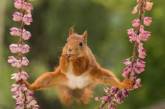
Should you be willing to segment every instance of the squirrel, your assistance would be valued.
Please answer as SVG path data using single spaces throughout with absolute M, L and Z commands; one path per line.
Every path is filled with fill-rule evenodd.
M 124 89 L 129 89 L 133 86 L 131 81 L 127 79 L 123 81 L 121 81 L 115 76 L 113 72 L 109 70 L 104 68 L 97 62 L 95 57 L 90 48 L 88 47 L 87 42 L 87 40 L 88 34 L 86 30 L 83 34 L 79 34 L 74 31 L 74 28 L 70 28 L 66 44 L 63 48 L 62 53 L 59 60 L 59 64 L 55 69 L 54 71 L 44 73 L 40 76 L 31 84 L 26 81 L 24 81 L 24 82 L 30 90 L 34 90 L 33 91 L 41 89 L 55 86 L 58 91 L 59 98 L 61 102 L 62 103 L 66 105 L 71 105 L 73 101 L 73 98 L 76 98 L 76 101 L 83 104 L 88 104 L 89 101 L 93 94 L 93 90 L 97 84 L 105 84 L 114 86 L 121 89 L 126 88 Z

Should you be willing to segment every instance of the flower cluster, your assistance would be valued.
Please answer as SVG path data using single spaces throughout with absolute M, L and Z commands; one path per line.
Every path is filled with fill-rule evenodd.
M 18 69 L 23 67 L 28 66 L 29 62 L 30 61 L 26 58 L 28 57 L 22 57 L 19 59 L 17 59 L 17 58 L 13 56 L 9 56 L 8 59 L 8 63 L 11 64 L 12 67 L 18 68 Z
M 145 30 L 145 27 L 150 26 L 152 22 L 152 17 L 146 16 L 144 16 L 144 13 L 151 10 L 153 5 L 153 1 L 152 3 L 151 0 L 135 0 L 137 1 L 137 5 L 133 8 L 132 14 L 138 14 L 139 16 L 139 17 L 132 20 L 132 28 L 131 28 L 127 30 L 129 41 L 134 44 L 132 56 L 124 61 L 123 63 L 125 66 L 123 70 L 122 75 L 125 79 L 125 80 L 129 80 L 132 81 L 132 89 L 119 89 L 114 87 L 110 88 L 107 88 L 105 91 L 105 96 L 98 98 L 97 99 L 97 100 L 101 100 L 102 103 L 101 108 L 102 109 L 106 106 L 104 105 L 107 104 L 109 106 L 108 109 L 116 109 L 117 104 L 121 104 L 128 95 L 129 90 L 130 91 L 141 87 L 141 79 L 137 76 L 139 76 L 139 74 L 143 73 L 145 69 L 146 63 L 144 59 L 146 58 L 146 51 L 144 47 L 144 42 L 148 41 L 149 37 L 151 36 L 151 32 Z
M 121 104 L 123 101 L 128 95 L 128 90 L 124 89 L 120 90 L 120 89 L 115 87 L 111 87 L 111 88 L 108 87 L 104 89 L 106 95 L 99 98 L 100 97 L 96 97 L 96 101 L 98 101 L 98 100 L 102 102 L 102 106 L 101 104 L 100 109 L 105 108 L 103 107 L 107 104 L 110 104 L 106 106 L 108 107 L 106 108 L 111 109 L 115 109 L 116 108 L 116 104 Z
M 14 27 L 13 26 L 10 30 L 10 35 L 14 37 L 18 37 L 21 38 L 26 41 L 27 39 L 28 41 L 31 37 L 31 33 L 30 32 L 25 30 L 26 29 L 21 29 Z
M 29 25 L 33 22 L 31 12 L 33 8 L 31 3 L 27 0 L 14 0 L 14 6 L 16 9 L 12 16 L 13 21 L 14 21 L 20 24 L 20 27 L 12 27 L 10 30 L 10 35 L 18 38 L 18 42 L 13 44 L 9 45 L 9 49 L 12 54 L 13 52 L 13 56 L 9 56 L 8 58 L 8 62 L 10 65 L 18 70 L 17 72 L 12 74 L 10 78 L 16 81 L 16 83 L 12 85 L 11 90 L 13 97 L 16 101 L 16 109 L 39 109 L 39 106 L 38 106 L 36 101 L 33 96 L 33 92 L 26 87 L 26 85 L 21 81 L 25 81 L 27 80 L 29 76 L 27 72 L 25 70 L 24 72 L 24 67 L 28 66 L 29 65 L 29 61 L 27 57 L 24 55 L 27 54 L 30 50 L 30 46 L 24 42 L 31 38 L 31 33 L 24 28 L 25 25 Z
M 16 99 L 16 109 L 38 109 L 39 107 L 37 104 L 36 100 L 33 98 L 33 92 L 27 89 L 28 88 L 24 85 L 26 84 L 13 84 L 11 89 L 12 95 L 13 93 L 13 98 Z
M 11 44 L 9 47 L 9 48 L 12 54 L 13 53 L 20 53 L 25 54 L 29 52 L 30 48 L 30 46 L 26 44 Z

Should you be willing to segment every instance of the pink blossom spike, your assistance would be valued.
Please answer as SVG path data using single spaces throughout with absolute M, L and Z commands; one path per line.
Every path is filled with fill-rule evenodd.
M 143 45 L 144 45 L 144 42 L 148 41 L 149 37 L 151 36 L 151 32 L 145 30 L 144 27 L 146 26 L 150 26 L 152 22 L 152 18 L 150 17 L 145 17 L 145 13 L 146 11 L 150 11 L 152 9 L 153 3 L 151 0 L 136 0 L 137 2 L 137 3 L 132 12 L 132 14 L 138 14 L 138 17 L 133 20 L 132 23 L 132 28 L 128 29 L 127 32 L 129 39 L 130 42 L 134 44 L 133 47 L 133 49 L 132 56 L 131 56 L 123 62 L 124 66 L 122 73 L 122 75 L 124 78 L 124 82 L 128 80 L 128 81 L 132 82 L 132 88 L 126 89 L 120 89 L 117 87 L 113 87 L 112 85 L 112 88 L 108 87 L 109 88 L 104 88 L 107 90 L 104 90 L 105 94 L 103 97 L 98 97 L 97 100 L 101 101 L 101 104 L 100 109 L 106 109 L 106 106 L 110 106 L 107 108 L 112 109 L 117 109 L 117 105 L 123 103 L 124 99 L 128 96 L 129 92 L 129 91 L 137 89 L 141 87 L 141 80 L 138 76 L 145 71 L 146 63 L 144 60 L 146 57 L 146 51 Z M 112 91 L 115 89 L 117 89 L 116 91 Z M 104 98 L 106 99 L 103 99 Z
M 27 80 L 29 76 L 27 72 L 25 70 L 24 72 L 24 67 L 28 66 L 29 65 L 29 61 L 26 56 L 24 55 L 30 51 L 30 46 L 23 41 L 28 40 L 31 38 L 31 34 L 30 32 L 25 30 L 24 27 L 24 25 L 30 25 L 32 21 L 32 17 L 31 13 L 32 9 L 33 8 L 31 3 L 29 1 L 25 0 L 14 0 L 14 7 L 19 11 L 15 11 L 12 16 L 15 22 L 20 24 L 20 28 L 14 27 L 13 26 L 10 30 L 10 35 L 16 37 L 20 38 L 19 39 L 17 43 L 11 44 L 9 46 L 10 52 L 16 55 L 14 56 L 9 56 L 8 59 L 8 63 L 13 67 L 15 68 L 20 72 L 14 73 L 11 75 L 11 79 L 15 80 L 17 84 L 13 84 L 11 88 L 12 96 L 14 100 L 15 98 L 16 104 L 16 108 L 14 109 L 39 109 L 39 107 L 36 100 L 34 99 L 32 91 L 31 91 L 28 89 L 27 89 L 26 85 L 21 82 L 22 80 L 26 81 Z

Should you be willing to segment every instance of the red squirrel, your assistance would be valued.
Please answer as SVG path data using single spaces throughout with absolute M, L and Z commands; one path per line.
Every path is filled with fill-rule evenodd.
M 130 88 L 132 87 L 131 82 L 130 80 L 125 80 L 121 82 L 114 74 L 113 72 L 100 66 L 96 60 L 96 59 L 90 48 L 88 47 L 87 42 L 88 33 L 86 31 L 82 34 L 75 33 L 73 28 L 69 29 L 69 33 L 66 44 L 63 48 L 61 56 L 59 60 L 59 64 L 55 69 L 54 71 L 44 73 L 40 76 L 31 84 L 29 84 L 26 80 L 25 83 L 29 89 L 34 90 L 51 87 L 54 86 L 56 87 L 59 93 L 58 94 L 60 99 L 63 104 L 70 105 L 72 102 L 73 98 L 76 98 L 77 101 L 84 104 L 87 104 L 92 96 L 92 91 L 95 87 L 96 85 L 101 84 L 106 84 L 114 86 L 120 88 L 120 89 L 125 88 Z

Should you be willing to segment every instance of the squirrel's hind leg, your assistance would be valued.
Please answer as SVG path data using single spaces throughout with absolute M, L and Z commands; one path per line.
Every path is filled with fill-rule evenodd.
M 80 98 L 80 102 L 85 105 L 89 103 L 91 98 L 93 97 L 93 93 L 92 89 L 88 88 L 85 88 L 83 92 L 81 97 Z
M 70 91 L 67 87 L 63 86 L 59 86 L 61 87 L 58 87 L 58 95 L 61 102 L 63 104 L 68 107 L 72 104 L 73 100 L 72 94 L 71 93 L 71 89 Z

